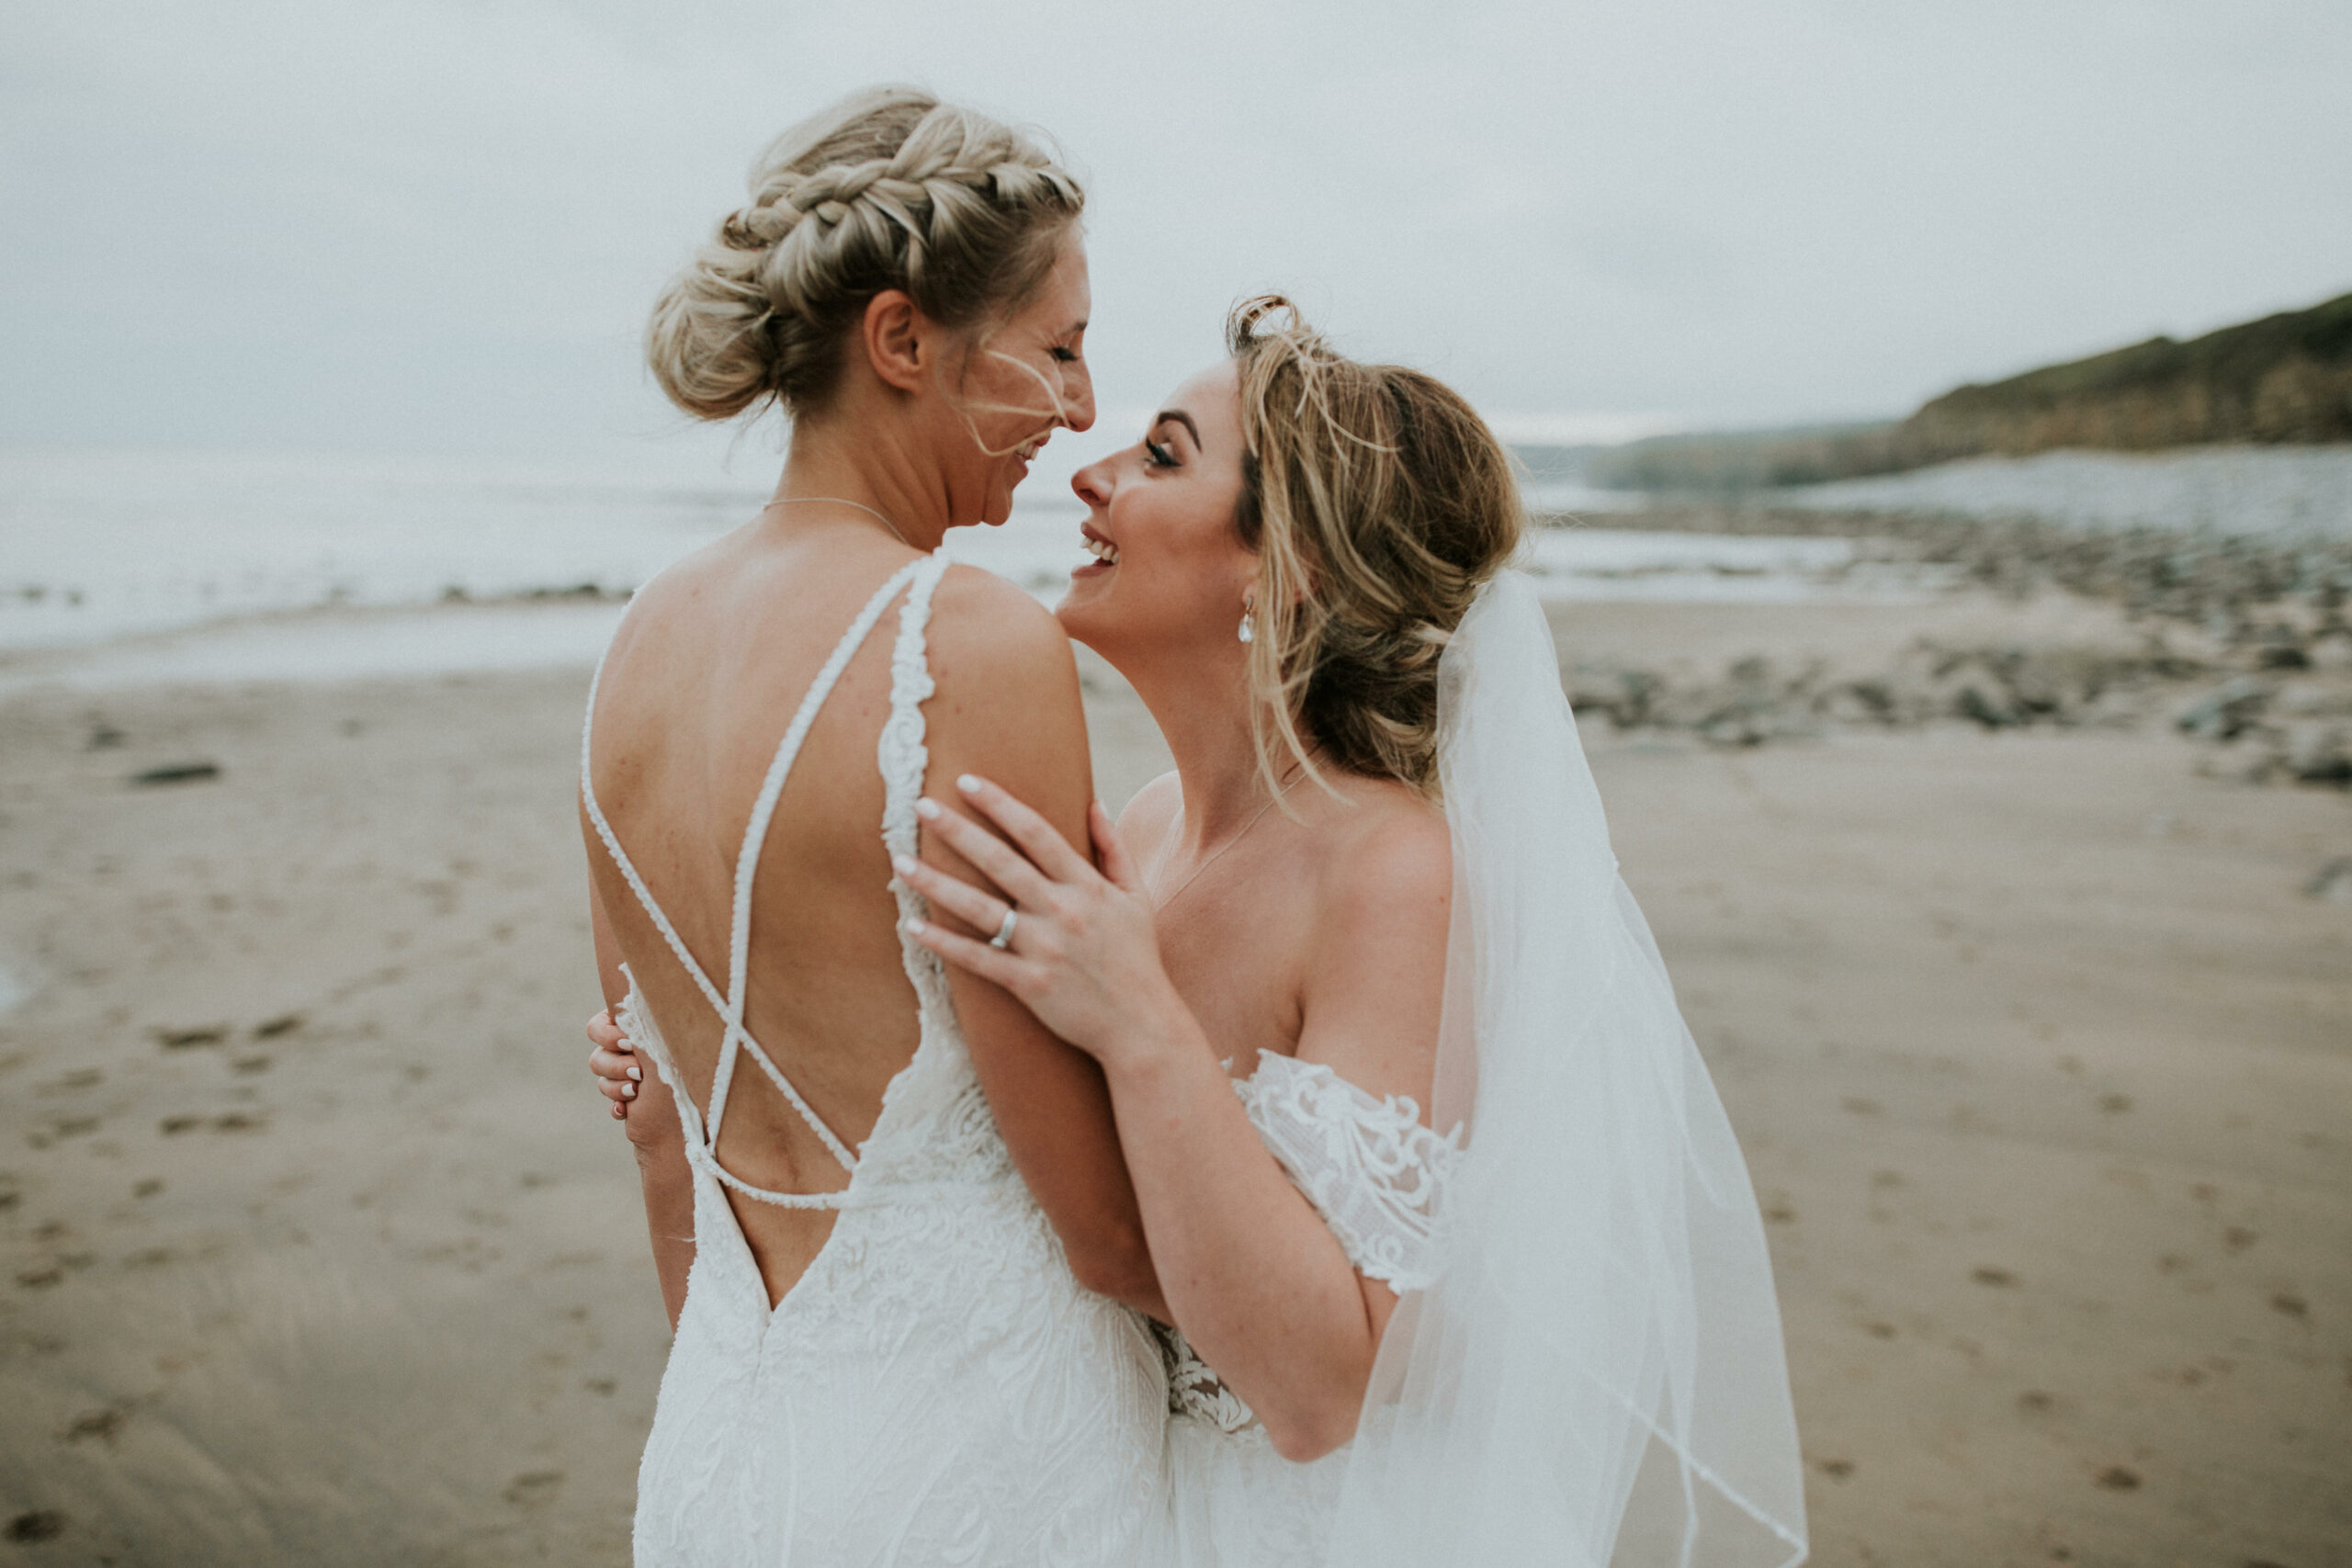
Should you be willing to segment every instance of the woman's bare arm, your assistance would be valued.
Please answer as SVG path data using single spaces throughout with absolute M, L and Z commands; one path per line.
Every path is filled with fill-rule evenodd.
M 667 1087 L 659 1076 L 640 1069 L 627 1102 L 626 1131 L 638 1164 L 655 1268 L 673 1332 L 684 1302 L 687 1277 L 695 1256 L 695 1204 L 690 1169 L 685 1161 L 683 1131 Z M 610 1013 L 616 1017 L 628 988 L 619 949 L 600 897 L 592 879 L 590 896 L 593 935 L 600 985 Z M 590 853 L 604 853 L 600 842 L 590 837 Z
M 1166 1321 L 1170 1314 L 1146 1240 L 1143 1218 L 1122 1152 L 1105 1077 L 1093 1059 L 1054 1036 L 1026 1006 L 993 984 L 950 966 L 950 986 L 976 1070 L 1012 1158 L 1063 1244 L 1074 1274 L 1089 1288 Z M 929 762 L 926 789 L 933 797 L 958 798 L 952 781 L 967 772 L 994 778 L 1017 790 L 1059 829 L 1084 843 L 1093 788 L 1075 661 L 1057 623 L 1025 592 L 986 573 L 951 570 L 938 589 L 929 644 L 936 692 L 925 706 Z M 923 861 L 964 878 L 978 874 L 928 826 L 922 834 Z

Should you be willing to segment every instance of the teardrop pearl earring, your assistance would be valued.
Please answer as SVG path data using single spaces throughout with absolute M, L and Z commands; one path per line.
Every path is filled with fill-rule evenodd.
M 1254 624 L 1250 601 L 1245 600 L 1244 612 L 1240 620 L 1238 632 L 1238 641 L 1243 644 L 1254 643 Z

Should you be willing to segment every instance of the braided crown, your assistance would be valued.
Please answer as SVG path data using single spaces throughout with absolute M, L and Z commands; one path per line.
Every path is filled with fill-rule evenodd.
M 648 362 L 672 400 L 696 416 L 722 420 L 772 399 L 794 412 L 821 404 L 837 379 L 848 330 L 876 292 L 903 288 L 927 315 L 957 329 L 1016 303 L 1050 268 L 1057 241 L 1084 208 L 1081 186 L 1028 138 L 994 119 L 910 89 L 884 87 L 859 93 L 784 133 L 752 165 L 749 203 L 728 216 L 660 298 L 647 333 Z

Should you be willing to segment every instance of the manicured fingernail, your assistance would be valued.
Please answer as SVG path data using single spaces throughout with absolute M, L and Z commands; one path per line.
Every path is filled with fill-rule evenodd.
M 937 819 L 943 808 L 934 801 L 926 796 L 919 798 L 915 808 L 919 817 L 926 820 Z
M 891 863 L 894 872 L 902 876 L 912 874 L 917 863 L 911 857 L 902 854 L 893 854 Z
M 981 786 L 981 781 L 975 775 L 967 773 L 958 776 L 956 781 L 958 788 L 968 794 L 977 792 Z
M 625 1100 L 633 1100 L 638 1092 L 638 1086 L 634 1083 L 624 1084 L 622 1090 L 622 1095 Z
M 918 919 L 910 918 L 903 922 L 902 928 L 909 936 L 920 937 L 923 931 L 923 922 Z
M 632 1064 L 628 1069 L 627 1077 L 633 1081 L 642 1081 L 641 1068 Z

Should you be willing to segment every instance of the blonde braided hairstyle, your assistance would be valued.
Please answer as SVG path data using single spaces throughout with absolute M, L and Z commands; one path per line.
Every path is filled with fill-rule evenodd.
M 850 331 L 875 295 L 895 288 L 950 330 L 965 329 L 1013 310 L 1050 271 L 1060 240 L 1085 205 L 1080 185 L 1025 135 L 996 120 L 910 87 L 880 86 L 855 93 L 783 133 L 752 164 L 749 203 L 729 215 L 659 298 L 645 336 L 648 363 L 664 391 L 684 412 L 720 421 L 772 400 L 792 415 L 822 406 L 838 379 Z
M 1238 363 L 1245 452 L 1237 528 L 1260 558 L 1249 667 L 1258 764 L 1270 787 L 1294 765 L 1319 778 L 1318 762 L 1360 774 L 1395 778 L 1432 797 L 1438 789 L 1437 682 L 1440 657 L 1481 586 L 1511 558 L 1523 538 L 1524 513 L 1507 452 L 1468 402 L 1431 376 L 1402 367 L 1362 364 L 1340 355 L 1282 296 L 1263 295 L 1238 305 L 1227 321 L 1227 348 Z

